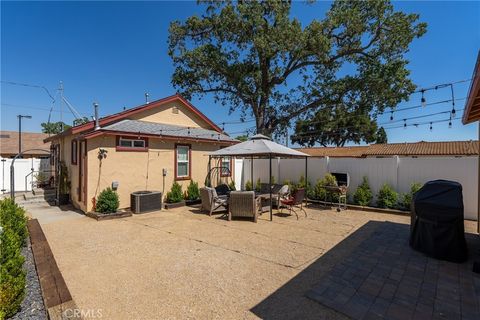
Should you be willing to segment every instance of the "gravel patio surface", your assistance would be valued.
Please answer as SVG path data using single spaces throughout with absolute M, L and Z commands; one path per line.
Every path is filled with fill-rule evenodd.
M 261 318 L 346 319 L 344 316 L 305 297 L 305 293 L 310 289 L 341 259 L 349 254 L 364 239 L 375 230 L 369 227 L 368 221 L 388 221 L 406 224 L 410 223 L 410 217 L 350 210 L 339 212 L 333 210 L 307 209 L 308 217 L 274 216 L 274 222 L 268 221 L 268 214 L 264 214 L 256 224 L 245 220 L 236 220 L 229 222 L 217 215 L 210 217 L 193 208 L 185 207 L 171 210 L 138 215 L 118 220 L 98 221 L 85 217 L 75 219 L 40 222 L 65 280 L 78 307 L 83 310 L 101 310 L 104 319 L 164 319 L 185 318 L 248 319 Z M 466 230 L 473 232 L 476 224 L 466 221 Z

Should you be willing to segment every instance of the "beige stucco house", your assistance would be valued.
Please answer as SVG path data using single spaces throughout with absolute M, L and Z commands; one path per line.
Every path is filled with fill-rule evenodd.
M 203 186 L 208 171 L 209 161 L 208 153 L 239 142 L 227 135 L 215 124 L 189 102 L 180 95 L 174 95 L 99 119 L 97 129 L 94 121 L 68 129 L 60 134 L 44 139 L 51 144 L 53 162 L 57 164 L 62 160 L 66 164 L 71 184 L 70 197 L 73 205 L 85 212 L 93 210 L 93 201 L 103 189 L 118 183 L 117 191 L 120 199 L 120 208 L 130 208 L 130 194 L 135 191 L 148 190 L 169 191 L 174 181 L 179 182 L 185 191 L 191 179 Z M 230 166 L 230 175 L 233 171 L 231 159 L 223 159 L 218 163 L 211 166 Z M 106 157 L 100 160 L 99 153 L 106 151 Z

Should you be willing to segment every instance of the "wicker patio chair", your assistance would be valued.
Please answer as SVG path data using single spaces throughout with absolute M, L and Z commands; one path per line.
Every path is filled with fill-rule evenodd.
M 203 187 L 205 188 L 200 188 L 200 194 L 202 203 L 201 206 L 201 210 L 204 211 L 208 211 L 210 216 L 211 216 L 214 211 L 219 209 L 222 208 L 227 209 L 228 206 L 228 202 L 226 198 L 221 198 L 217 196 L 215 189 L 207 187 Z
M 282 204 L 288 207 L 291 216 L 292 210 L 296 215 L 298 221 L 298 217 L 299 219 L 297 212 L 293 208 L 297 208 L 304 212 L 305 216 L 306 217 L 307 217 L 307 213 L 306 212 L 303 208 L 303 203 L 305 196 L 305 188 L 301 188 L 296 190 L 290 198 L 281 200 L 281 204 Z M 281 211 L 281 213 L 283 209 L 282 207 Z
M 249 217 L 253 218 L 254 222 L 257 222 L 257 218 L 261 203 L 261 198 L 255 198 L 255 191 L 231 191 L 229 199 L 228 214 L 228 218 L 229 222 L 233 217 Z

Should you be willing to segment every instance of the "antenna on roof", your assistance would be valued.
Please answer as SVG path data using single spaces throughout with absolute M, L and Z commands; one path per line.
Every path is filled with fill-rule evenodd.
M 149 93 L 147 92 L 145 92 L 145 103 L 148 104 L 149 102 Z

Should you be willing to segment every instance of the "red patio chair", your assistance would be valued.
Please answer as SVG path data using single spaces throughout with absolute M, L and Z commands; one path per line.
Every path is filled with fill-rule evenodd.
M 303 208 L 303 201 L 305 197 L 305 188 L 301 188 L 296 190 L 290 198 L 280 200 L 282 204 L 288 207 L 290 215 L 292 214 L 292 210 L 296 215 L 298 221 L 299 218 L 297 213 L 294 209 L 295 207 L 300 209 L 300 210 L 304 212 L 305 216 L 306 217 L 307 217 L 307 213 L 306 212 Z M 281 211 L 281 213 L 283 209 L 282 207 Z

